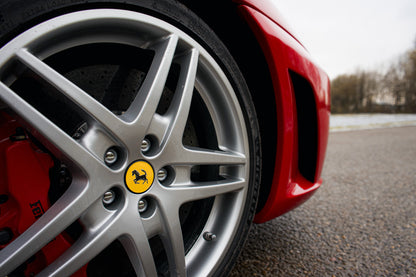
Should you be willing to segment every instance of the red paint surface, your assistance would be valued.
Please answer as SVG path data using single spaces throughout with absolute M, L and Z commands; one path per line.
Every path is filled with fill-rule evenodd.
M 295 32 L 288 21 L 286 20 L 284 15 L 277 9 L 277 5 L 274 0 L 233 0 L 235 3 L 244 5 L 260 12 L 271 20 L 283 29 L 296 40 L 301 43 L 298 39 Z
M 324 160 L 328 138 L 330 109 L 329 80 L 325 72 L 316 66 L 303 46 L 285 29 L 280 26 L 284 24 L 277 24 L 279 18 L 270 17 L 278 17 L 279 13 L 272 10 L 276 8 L 268 2 L 242 0 L 238 2 L 250 4 L 240 6 L 239 10 L 253 31 L 262 48 L 269 66 L 275 91 L 277 112 L 277 148 L 274 178 L 268 199 L 264 207 L 255 217 L 255 222 L 259 223 L 267 221 L 291 210 L 306 201 L 322 183 L 320 177 Z M 318 149 L 316 175 L 315 182 L 309 182 L 298 172 L 298 160 L 296 105 L 289 70 L 299 74 L 309 82 L 313 90 L 317 107 L 318 133 Z M 267 9 L 267 16 L 258 9 Z

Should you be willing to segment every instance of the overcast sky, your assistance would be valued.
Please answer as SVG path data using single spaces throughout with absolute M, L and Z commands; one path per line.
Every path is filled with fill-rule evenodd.
M 344 73 L 351 73 L 358 69 L 374 69 L 386 67 L 392 61 L 416 44 L 416 0 L 293 0 L 275 0 L 279 9 L 286 18 L 297 35 L 316 61 L 324 68 L 331 78 Z

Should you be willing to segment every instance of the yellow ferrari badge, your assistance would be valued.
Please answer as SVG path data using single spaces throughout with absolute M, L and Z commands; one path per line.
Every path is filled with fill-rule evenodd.
M 148 162 L 141 160 L 137 160 L 130 164 L 128 168 L 125 173 L 125 183 L 128 189 L 133 192 L 138 194 L 146 192 L 150 188 L 153 183 L 154 179 L 154 171 L 152 166 Z

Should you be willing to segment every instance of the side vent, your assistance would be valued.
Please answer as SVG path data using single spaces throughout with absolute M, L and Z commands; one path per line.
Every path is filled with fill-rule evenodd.
M 310 182 L 315 182 L 315 177 L 317 158 L 317 116 L 316 103 L 313 90 L 309 82 L 301 76 L 294 72 L 290 71 L 290 75 L 294 89 L 296 105 L 298 126 L 298 164 L 300 173 Z

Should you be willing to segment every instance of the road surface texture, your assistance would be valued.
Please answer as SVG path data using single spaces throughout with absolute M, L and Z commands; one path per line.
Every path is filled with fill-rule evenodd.
M 334 133 L 330 134 L 329 146 L 323 173 L 324 184 L 312 198 L 302 206 L 287 214 L 264 224 L 253 226 L 248 240 L 230 276 L 416 276 L 416 127 L 401 127 L 397 128 L 366 130 Z

